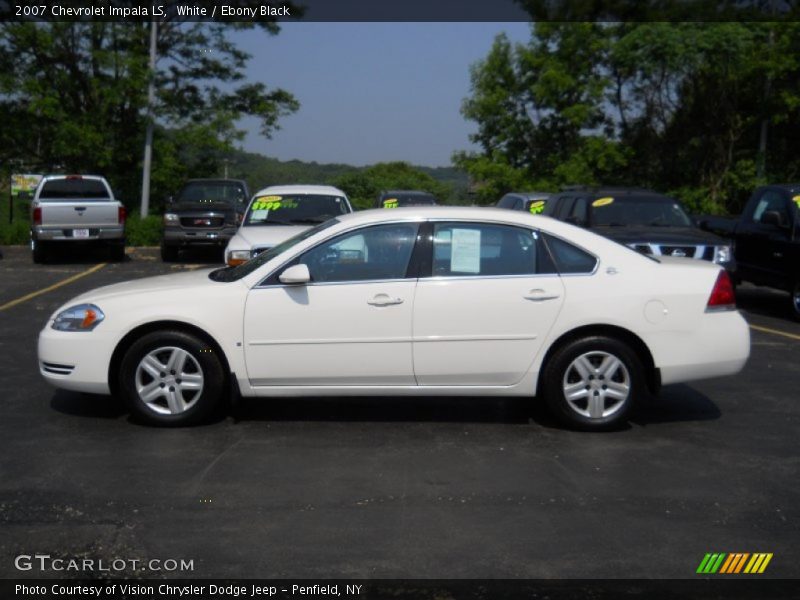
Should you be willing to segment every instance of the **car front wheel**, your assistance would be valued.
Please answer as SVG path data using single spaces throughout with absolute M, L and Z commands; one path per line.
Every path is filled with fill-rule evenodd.
M 625 421 L 635 401 L 644 391 L 644 377 L 641 362 L 627 344 L 613 338 L 602 336 L 591 336 L 572 341 L 558 350 L 548 362 L 543 373 L 544 396 L 551 410 L 562 422 L 572 427 L 585 430 L 601 430 L 611 428 Z
M 225 376 L 222 364 L 214 349 L 194 335 L 180 331 L 164 331 L 149 333 L 133 343 L 124 356 L 120 368 L 120 388 L 131 411 L 149 423 L 164 426 L 179 426 L 198 422 L 208 417 L 219 406 L 223 395 Z

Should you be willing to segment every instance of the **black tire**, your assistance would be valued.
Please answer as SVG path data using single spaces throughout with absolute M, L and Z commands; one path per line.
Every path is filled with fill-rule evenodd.
M 174 262 L 178 260 L 179 248 L 174 246 L 167 245 L 163 243 L 161 245 L 161 257 L 163 262 Z
M 552 413 L 563 423 L 573 428 L 590 431 L 614 428 L 625 422 L 633 406 L 646 392 L 646 383 L 642 364 L 632 349 L 626 344 L 617 339 L 603 336 L 588 336 L 568 343 L 556 351 L 548 361 L 542 373 L 542 382 L 544 397 Z M 604 363 L 607 357 L 616 358 L 621 366 L 606 374 L 601 374 L 600 367 L 604 364 L 613 365 L 612 361 Z M 582 395 L 571 402 L 566 398 L 565 388 L 568 384 L 574 387 L 574 393 Z M 592 369 L 586 369 L 586 376 L 581 375 L 577 362 L 582 356 L 581 365 L 589 365 Z M 627 394 L 623 400 L 616 395 L 627 387 Z M 597 415 L 591 415 L 592 409 L 596 409 Z
M 790 292 L 790 299 L 791 303 L 792 313 L 795 319 L 800 321 L 800 282 L 796 282 L 793 287 L 792 292 Z
M 44 242 L 33 240 L 32 243 L 32 261 L 37 264 L 42 264 L 46 262 L 48 257 L 47 248 Z
M 119 388 L 130 410 L 134 415 L 150 424 L 160 426 L 181 426 L 202 422 L 213 414 L 222 404 L 227 378 L 220 359 L 215 350 L 202 340 L 194 335 L 179 330 L 165 330 L 147 334 L 135 341 L 126 352 L 121 362 L 119 374 Z M 184 367 L 173 373 L 169 370 L 169 361 L 176 349 L 187 353 Z M 186 385 L 180 376 L 196 378 L 199 373 L 202 389 L 180 391 L 180 385 Z M 165 368 L 159 373 L 150 373 L 141 363 L 149 355 L 154 358 Z M 157 396 L 148 404 L 136 389 L 140 384 L 143 390 L 149 387 Z M 180 410 L 174 411 L 167 397 L 173 397 Z
M 126 258 L 125 247 L 124 243 L 120 244 L 114 244 L 110 245 L 109 250 L 110 259 L 115 262 L 124 262 Z

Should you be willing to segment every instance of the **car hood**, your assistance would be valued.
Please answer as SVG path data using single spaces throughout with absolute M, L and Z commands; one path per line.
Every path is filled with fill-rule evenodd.
M 295 235 L 300 233 L 310 228 L 310 226 L 301 225 L 255 225 L 253 226 L 244 226 L 240 227 L 235 237 L 229 244 L 231 248 L 236 247 L 236 249 L 250 249 L 256 247 L 272 247 Z
M 69 305 L 73 305 L 80 302 L 99 302 L 103 300 L 119 296 L 140 294 L 145 295 L 173 289 L 179 289 L 185 291 L 189 288 L 205 285 L 216 285 L 208 277 L 209 273 L 219 267 L 214 267 L 139 279 L 118 283 L 94 289 L 79 296 L 70 301 Z
M 712 233 L 695 228 L 667 227 L 629 226 L 612 227 L 606 226 L 590 227 L 591 231 L 620 243 L 626 244 L 637 243 L 652 243 L 662 245 L 724 245 L 730 243 L 724 239 Z

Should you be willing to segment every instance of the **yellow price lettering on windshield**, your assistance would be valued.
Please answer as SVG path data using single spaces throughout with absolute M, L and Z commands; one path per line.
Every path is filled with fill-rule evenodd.
M 592 202 L 592 207 L 600 207 L 609 205 L 614 202 L 614 197 L 604 197 L 596 200 Z
M 529 210 L 531 214 L 538 214 L 542 213 L 545 207 L 545 201 L 543 200 L 533 201 L 529 206 Z
M 397 199 L 395 198 L 392 198 L 384 200 L 383 205 L 385 209 L 393 208 L 397 208 L 399 203 Z
M 296 208 L 298 205 L 297 201 L 293 200 L 284 199 L 280 196 L 265 196 L 256 199 L 253 203 L 252 208 L 254 210 L 277 210 L 281 208 Z
M 800 195 L 797 195 L 792 198 L 792 199 L 794 203 L 798 205 L 799 209 L 800 207 Z

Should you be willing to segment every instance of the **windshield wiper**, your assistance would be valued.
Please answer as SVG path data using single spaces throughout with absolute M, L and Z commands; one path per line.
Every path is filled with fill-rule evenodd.
M 267 220 L 265 221 L 253 223 L 248 223 L 251 225 L 289 225 L 293 222 L 289 220 Z

